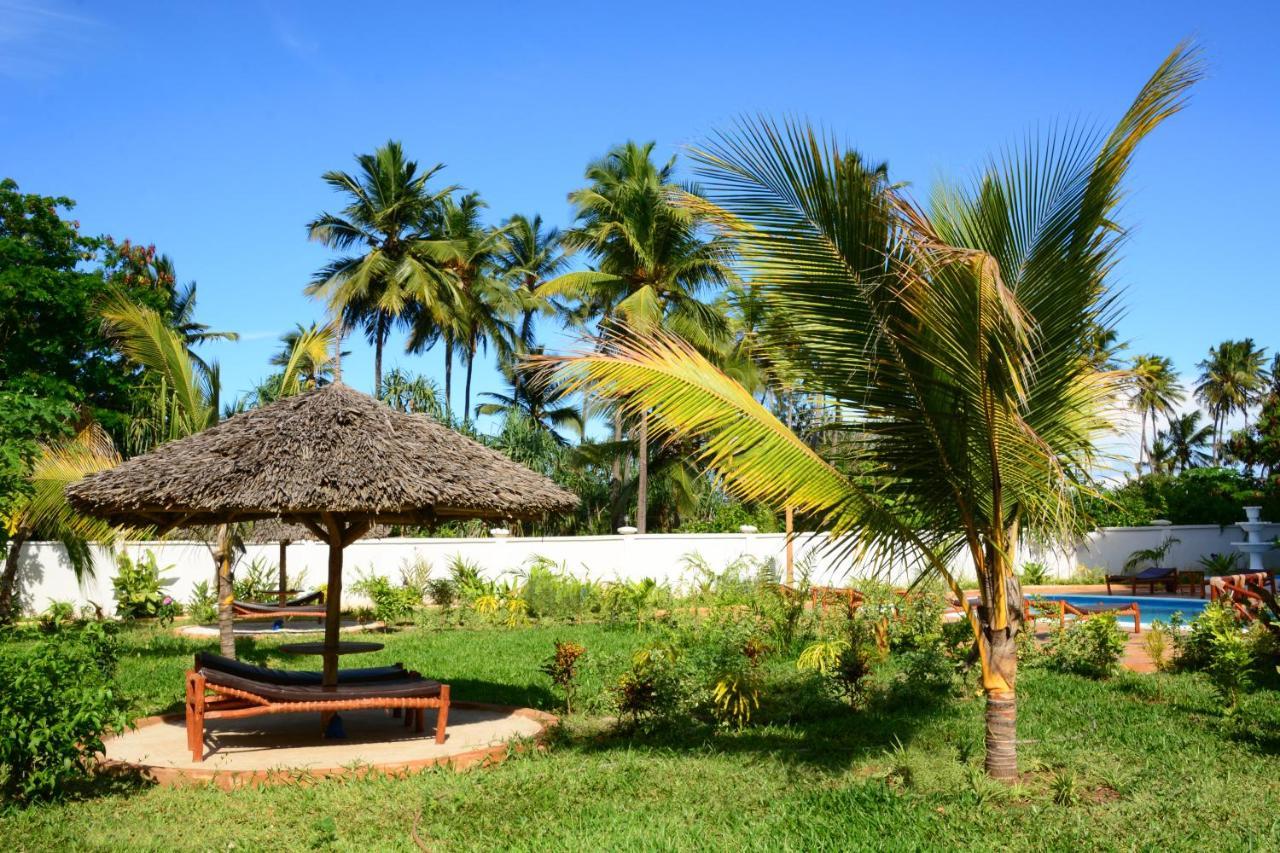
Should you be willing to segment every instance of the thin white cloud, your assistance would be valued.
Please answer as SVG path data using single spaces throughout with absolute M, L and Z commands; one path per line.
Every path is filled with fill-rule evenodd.
M 100 21 L 68 10 L 63 3 L 55 2 L 27 2 L 23 0 L 0 0 L 0 76 L 26 80 L 45 79 L 58 73 L 78 55 L 102 26 Z

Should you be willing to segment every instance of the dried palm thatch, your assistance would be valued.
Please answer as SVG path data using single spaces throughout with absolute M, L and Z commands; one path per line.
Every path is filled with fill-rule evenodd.
M 170 443 L 68 487 L 67 495 L 74 508 L 117 524 L 166 528 L 274 518 L 309 525 L 325 514 L 370 522 L 428 524 L 451 518 L 530 518 L 575 507 L 577 498 L 536 473 L 422 415 L 399 413 L 365 394 L 338 383 L 243 413 L 200 433 Z

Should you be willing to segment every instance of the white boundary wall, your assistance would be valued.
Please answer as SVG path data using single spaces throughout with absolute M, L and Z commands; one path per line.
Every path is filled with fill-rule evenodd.
M 454 539 L 390 539 L 358 541 L 345 550 L 345 586 L 372 572 L 398 580 L 401 565 L 421 558 L 431 565 L 434 575 L 443 575 L 455 554 L 478 565 L 489 578 L 520 570 L 534 557 L 547 557 L 573 574 L 599 580 L 637 580 L 647 577 L 679 587 L 693 579 L 683 557 L 697 553 L 717 572 L 741 556 L 784 562 L 785 537 L 781 534 L 656 534 L 641 536 L 611 536 Z M 1198 525 L 1098 529 L 1089 535 L 1071 552 L 1056 552 L 1024 544 L 1018 561 L 1043 561 L 1052 576 L 1068 578 L 1079 564 L 1118 572 L 1131 552 L 1159 545 L 1168 535 L 1179 539 L 1166 562 L 1179 567 L 1193 568 L 1201 555 L 1231 551 L 1230 543 L 1244 539 L 1238 528 Z M 99 604 L 107 614 L 112 612 L 113 552 L 107 547 L 94 546 L 95 577 L 79 587 L 61 544 L 29 543 L 23 547 L 18 572 L 20 601 L 28 612 L 40 612 L 54 600 Z M 186 601 L 196 583 L 215 578 L 211 548 L 200 542 L 137 542 L 119 546 L 135 557 L 150 549 L 160 565 L 174 567 L 164 576 L 172 579 L 166 590 L 179 601 Z M 838 585 L 870 575 L 870 569 L 829 553 L 830 540 L 822 534 L 799 535 L 794 547 L 797 562 L 810 557 L 813 582 Z M 298 541 L 288 546 L 287 563 L 291 578 L 305 571 L 305 584 L 321 584 L 327 576 L 327 544 Z M 275 568 L 279 553 L 278 544 L 249 545 L 236 570 L 259 558 Z M 890 579 L 901 585 L 911 578 L 909 567 L 899 566 Z M 965 559 L 954 566 L 961 578 L 973 576 Z M 1265 555 L 1268 567 L 1280 567 L 1280 550 Z M 1261 532 L 1266 541 L 1280 534 L 1280 523 Z

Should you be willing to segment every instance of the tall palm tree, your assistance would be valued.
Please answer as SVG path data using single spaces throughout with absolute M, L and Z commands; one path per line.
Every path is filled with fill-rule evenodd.
M 1160 438 L 1169 448 L 1172 458 L 1172 463 L 1180 470 L 1202 466 L 1210 459 L 1210 454 L 1204 449 L 1208 444 L 1213 434 L 1211 425 L 1201 425 L 1202 411 L 1195 410 L 1170 419 L 1166 431 L 1161 434 Z
M 374 393 L 380 394 L 383 350 L 392 328 L 401 322 L 408 305 L 447 284 L 439 266 L 432 263 L 434 236 L 417 230 L 429 211 L 457 188 L 451 186 L 433 193 L 426 185 L 443 167 L 442 163 L 420 172 L 417 162 L 406 159 L 400 143 L 391 140 L 372 154 L 358 155 L 359 172 L 355 175 L 341 171 L 325 172 L 323 180 L 348 200 L 339 214 L 323 213 L 307 225 L 310 239 L 349 254 L 332 261 L 315 274 L 305 293 L 325 299 L 335 317 L 340 320 L 339 341 L 344 327 L 359 325 L 374 348 Z
M 144 381 L 151 387 L 153 403 L 133 420 L 144 425 L 137 432 L 155 444 L 191 435 L 216 425 L 219 419 L 220 375 L 216 362 L 206 371 L 199 370 L 182 338 L 157 311 L 131 302 L 121 294 L 108 302 L 103 311 L 104 329 L 127 359 L 143 369 Z M 222 655 L 235 657 L 231 603 L 232 599 L 231 552 L 238 537 L 230 524 L 219 525 L 213 556 L 217 570 L 220 647 Z
M 1185 392 L 1168 357 L 1146 354 L 1134 357 L 1131 368 L 1132 386 L 1131 405 L 1140 412 L 1142 421 L 1139 454 L 1136 468 L 1140 471 L 1148 456 L 1147 424 L 1150 423 L 1152 444 L 1158 433 L 1158 419 L 1163 416 L 1167 419 L 1171 417 L 1179 403 L 1185 399 Z
M 1239 341 L 1228 340 L 1210 348 L 1209 357 L 1198 364 L 1201 373 L 1195 391 L 1197 399 L 1208 409 L 1212 417 L 1214 434 L 1213 461 L 1216 466 L 1222 459 L 1223 435 L 1227 420 L 1236 410 L 1243 413 L 1247 428 L 1249 408 L 1259 400 L 1269 381 L 1269 376 L 1265 368 L 1265 348 L 1258 348 L 1250 337 Z
M 296 324 L 295 328 L 281 336 L 282 349 L 270 358 L 271 364 L 282 368 L 276 394 L 277 398 L 290 396 L 329 384 L 334 376 L 334 360 L 338 357 L 334 350 L 337 334 L 333 323 L 322 326 L 313 323 L 305 327 L 301 324 Z
M 733 280 L 729 246 L 725 238 L 708 233 L 706 215 L 696 208 L 675 205 L 674 157 L 660 166 L 653 161 L 654 142 L 639 145 L 631 140 L 587 167 L 587 185 L 568 196 L 575 209 L 576 227 L 565 234 L 565 244 L 573 249 L 588 251 L 597 262 L 597 269 L 566 273 L 542 286 L 543 295 L 574 297 L 596 309 L 603 329 L 619 321 L 640 332 L 665 328 L 704 349 L 727 337 L 727 321 L 703 295 Z M 635 526 L 643 534 L 647 527 L 648 419 L 645 410 L 637 411 L 638 429 L 636 439 L 638 478 Z M 621 422 L 615 419 L 615 439 L 621 439 Z
M 841 468 L 826 462 L 744 389 L 688 344 L 664 332 L 614 333 L 607 348 L 549 362 L 568 390 L 610 396 L 633 415 L 648 410 L 658 432 L 702 440 L 697 458 L 741 498 L 812 514 L 839 537 L 837 547 L 887 566 L 902 563 L 941 575 L 969 612 L 987 696 L 987 772 L 1003 780 L 1016 777 L 1016 635 L 1022 623 L 1022 595 L 1014 570 L 1014 550 L 1024 532 L 1048 541 L 1072 541 L 1079 497 L 1096 492 L 1091 473 L 1123 375 L 1099 371 L 1080 355 L 1098 325 L 1111 326 L 1116 312 L 1109 278 L 1125 233 L 1115 223 L 1122 181 L 1138 142 L 1179 107 L 1201 69 L 1195 51 L 1181 44 L 1154 73 L 1116 128 L 1103 139 L 1073 129 L 1005 151 L 970 186 L 937 188 L 926 212 L 810 127 L 749 121 L 695 154 L 709 201 L 689 201 L 716 214 L 775 311 L 790 317 L 797 337 L 786 354 L 807 388 L 838 402 L 845 413 Z M 973 606 L 951 567 L 962 556 L 977 575 L 980 601 Z
M 451 419 L 452 363 L 454 351 L 460 351 L 466 366 L 463 419 L 470 421 L 471 391 L 475 359 L 479 351 L 493 345 L 500 359 L 510 359 L 517 345 L 517 334 L 512 320 L 522 304 L 512 287 L 499 274 L 500 259 L 506 247 L 506 229 L 484 226 L 480 214 L 487 205 L 474 191 L 456 199 L 449 197 L 442 199 L 439 216 L 440 244 L 429 247 L 429 262 L 438 262 L 449 276 L 450 288 L 417 312 L 409 341 L 409 351 L 422 351 L 437 340 L 443 341 L 446 361 L 445 380 L 446 416 Z
M 516 287 L 523 301 L 519 337 L 522 349 L 527 352 L 535 348 L 533 318 L 539 311 L 553 313 L 556 307 L 548 300 L 540 300 L 538 292 L 542 285 L 565 270 L 569 261 L 564 251 L 562 234 L 558 228 L 544 227 L 540 214 L 530 218 L 517 214 L 504 223 L 502 248 L 497 259 L 497 273 Z
M 65 498 L 64 490 L 69 484 L 93 473 L 111 468 L 120 463 L 120 458 L 108 434 L 96 423 L 88 422 L 71 439 L 42 444 L 33 463 L 29 479 L 31 491 L 21 498 L 2 521 L 10 531 L 3 569 L 0 573 L 0 625 L 12 621 L 20 554 L 23 545 L 35 537 L 60 541 L 64 546 L 72 568 L 79 580 L 93 575 L 93 566 L 89 542 L 108 542 L 114 539 L 116 532 L 108 523 L 74 512 Z
M 388 372 L 384 380 L 381 399 L 393 409 L 403 412 L 425 414 L 437 420 L 443 418 L 444 412 L 440 402 L 440 392 L 438 386 L 430 379 L 420 375 L 414 377 L 397 367 Z
M 585 421 L 581 409 L 565 401 L 563 390 L 551 384 L 540 382 L 527 372 L 518 370 L 514 364 L 506 363 L 501 368 L 509 386 L 509 393 L 483 392 L 480 396 L 488 398 L 489 402 L 477 404 L 476 415 L 524 416 L 534 429 L 541 429 L 551 434 L 557 443 L 563 445 L 568 443 L 555 429 L 570 427 L 575 429 L 581 437 L 585 429 Z M 542 354 L 540 349 L 531 354 L 535 356 Z

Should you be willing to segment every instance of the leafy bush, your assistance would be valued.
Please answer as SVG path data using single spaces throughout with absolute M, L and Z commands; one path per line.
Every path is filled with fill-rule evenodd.
M 117 555 L 117 573 L 113 581 L 114 594 L 117 615 L 124 619 L 156 617 L 163 623 L 170 621 L 180 613 L 180 606 L 162 589 L 172 583 L 173 579 L 162 579 L 161 575 L 174 567 L 159 568 L 154 553 L 149 550 L 135 562 L 125 552 Z
M 1200 558 L 1198 562 L 1208 577 L 1236 574 L 1239 570 L 1239 553 L 1212 553 Z
M 554 684 L 560 689 L 564 696 L 566 713 L 572 714 L 573 699 L 576 691 L 579 660 L 586 654 L 586 648 L 579 644 L 571 642 L 555 641 L 553 656 L 542 665 L 541 671 L 549 676 Z
M 552 618 L 570 620 L 578 620 L 601 611 L 602 605 L 600 587 L 588 580 L 580 580 L 574 577 L 562 567 L 543 557 L 535 557 L 528 567 L 521 592 L 529 616 L 535 618 Z
M 353 591 L 365 596 L 373 603 L 373 618 L 389 625 L 411 621 L 415 609 L 422 604 L 423 595 L 420 589 L 402 584 L 393 584 L 388 578 L 370 573 L 353 585 Z
M 1045 649 L 1045 662 L 1049 667 L 1058 671 L 1096 678 L 1107 677 L 1115 673 L 1126 646 L 1126 636 L 1118 629 L 1115 613 L 1102 613 L 1073 623 L 1063 630 L 1057 631 L 1050 639 Z
M 1190 623 L 1187 631 L 1179 635 L 1175 634 L 1176 662 L 1179 668 L 1203 671 L 1211 680 L 1223 704 L 1224 715 L 1231 716 L 1239 706 L 1241 694 L 1252 686 L 1253 676 L 1258 662 L 1254 645 L 1246 634 L 1230 604 L 1221 599 L 1209 603 L 1197 618 Z
M 1143 636 L 1143 646 L 1157 672 L 1164 672 L 1169 668 L 1170 632 L 1168 628 L 1159 622 L 1155 622 Z
M 195 623 L 206 624 L 211 623 L 217 619 L 217 598 L 208 581 L 201 581 L 193 586 L 192 594 L 188 600 L 186 608 L 189 616 Z
M 67 601 L 51 601 L 47 608 L 38 616 L 38 624 L 40 629 L 46 633 L 52 633 L 74 621 L 75 613 L 74 603 Z
M 1021 573 L 1020 582 L 1025 585 L 1043 585 L 1049 581 L 1049 576 L 1047 567 L 1041 562 L 1032 561 L 1024 564 Z
M 65 630 L 18 656 L 10 654 L 0 655 L 0 781 L 5 798 L 20 801 L 57 797 L 65 793 L 68 784 L 88 774 L 97 756 L 104 752 L 103 736 L 124 729 L 128 722 L 123 701 L 113 686 L 117 648 L 105 624 L 92 622 L 78 628 Z
M 456 602 L 455 588 L 450 578 L 433 578 L 426 581 L 425 595 L 432 603 L 440 607 L 447 612 L 453 608 Z

